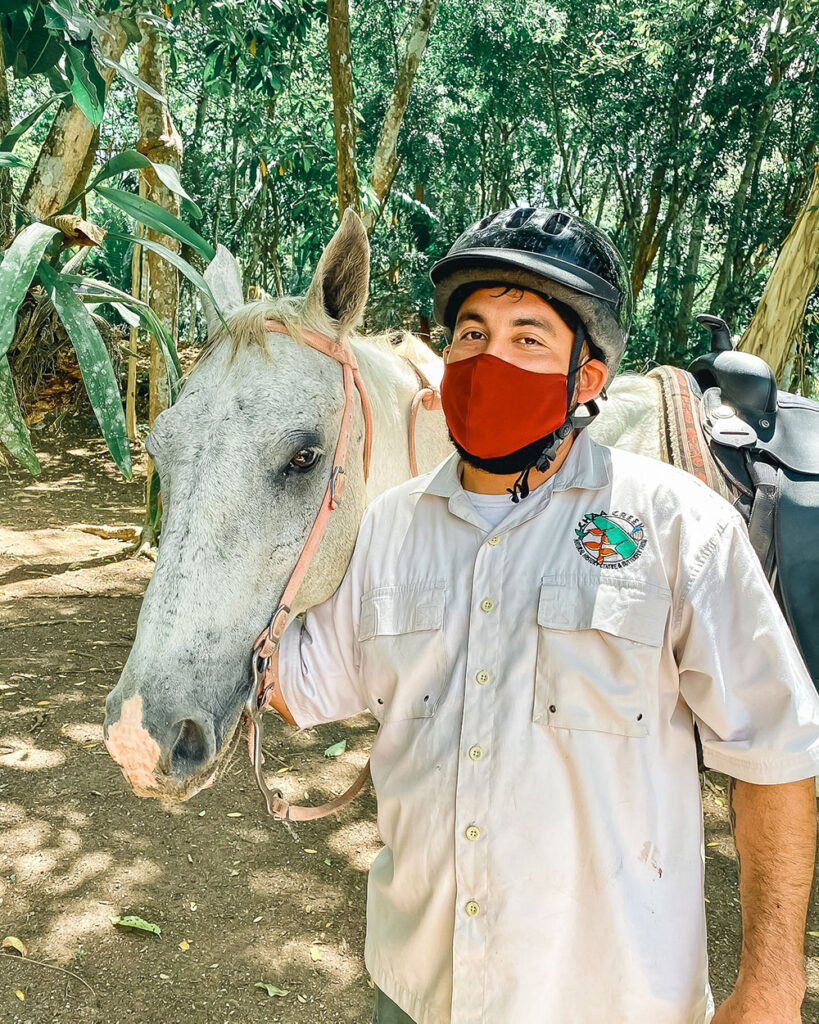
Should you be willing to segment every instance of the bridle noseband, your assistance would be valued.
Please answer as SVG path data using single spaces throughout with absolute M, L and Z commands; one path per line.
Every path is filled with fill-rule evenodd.
M 251 659 L 254 685 L 245 707 L 249 725 L 248 738 L 249 751 L 257 784 L 265 799 L 268 813 L 285 820 L 308 820 L 323 817 L 347 805 L 359 792 L 370 776 L 369 760 L 349 789 L 339 797 L 319 807 L 290 806 L 280 790 L 270 790 L 262 773 L 263 758 L 262 743 L 263 733 L 262 714 L 270 708 L 275 681 L 271 670 L 272 658 L 278 647 L 289 617 L 293 601 L 322 540 L 331 514 L 342 501 L 346 484 L 345 465 L 351 435 L 355 391 L 359 394 L 364 420 L 364 442 L 363 463 L 365 483 L 368 478 L 372 444 L 372 418 L 370 405 L 352 347 L 316 332 L 302 330 L 298 337 L 311 347 L 331 357 L 342 366 L 345 399 L 330 479 L 310 532 L 278 604 L 267 625 L 254 641 Z M 414 428 L 419 405 L 429 409 L 440 409 L 440 395 L 415 365 L 411 363 L 422 385 L 414 397 L 411 408 L 409 434 L 409 452 L 412 475 L 417 474 L 414 438 Z M 265 331 L 290 335 L 286 325 L 274 320 L 264 320 Z

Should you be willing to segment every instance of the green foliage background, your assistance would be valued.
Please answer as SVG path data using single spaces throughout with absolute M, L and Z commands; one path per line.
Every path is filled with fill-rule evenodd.
M 737 0 L 497 0 L 471 5 L 442 0 L 400 133 L 398 175 L 372 236 L 372 291 L 368 327 L 421 327 L 432 310 L 427 270 L 471 221 L 491 210 L 510 205 L 548 203 L 578 212 L 609 230 L 629 260 L 640 262 L 654 248 L 640 291 L 627 365 L 639 368 L 654 362 L 685 363 L 708 344 L 691 315 L 711 309 L 741 332 L 753 314 L 774 259 L 806 195 L 819 151 L 819 7 L 799 0 L 778 4 Z M 325 6 L 318 0 L 213 1 L 169 4 L 161 21 L 168 41 L 170 111 L 185 143 L 182 183 L 204 213 L 195 227 L 207 240 L 228 245 L 243 265 L 246 285 L 257 284 L 272 293 L 302 291 L 338 220 Z M 371 202 L 365 182 L 415 5 L 404 0 L 358 0 L 350 8 L 362 202 Z M 99 160 L 136 144 L 134 87 L 115 77 L 100 126 Z M 130 250 L 119 242 L 89 255 L 84 271 L 129 289 Z M 51 92 L 44 78 L 10 78 L 13 121 L 20 119 Z M 815 368 L 819 336 L 819 299 L 809 301 L 804 343 L 809 368 Z M 202 340 L 203 322 L 191 324 L 194 290 L 184 282 L 180 338 Z M 91 195 L 88 218 L 122 231 L 124 219 Z M 49 127 L 46 115 L 15 150 L 33 156 Z M 691 259 L 697 215 L 704 221 L 699 258 Z M 133 46 L 121 62 L 136 71 Z M 183 254 L 202 270 L 203 261 L 187 250 Z M 109 1 L 104 8 L 141 9 Z M 18 188 L 26 172 L 14 169 Z

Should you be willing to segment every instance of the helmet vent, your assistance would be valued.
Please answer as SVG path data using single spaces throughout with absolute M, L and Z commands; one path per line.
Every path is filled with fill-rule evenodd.
M 477 230 L 481 231 L 488 227 L 500 215 L 497 213 L 492 213 L 483 218 L 477 225 Z
M 555 212 L 545 221 L 542 227 L 543 233 L 553 235 L 560 235 L 567 226 L 571 225 L 572 219 L 569 215 L 559 212 Z
M 536 211 L 532 208 L 519 208 L 509 219 L 506 223 L 506 227 L 514 229 L 519 228 L 529 220 Z

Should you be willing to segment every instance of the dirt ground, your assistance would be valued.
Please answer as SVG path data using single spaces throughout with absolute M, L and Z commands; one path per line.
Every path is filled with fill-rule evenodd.
M 79 529 L 79 524 L 139 524 L 142 516 L 144 469 L 137 445 L 132 448 L 137 468 L 132 483 L 122 480 L 89 418 L 79 417 L 33 434 L 44 473 L 36 479 L 17 469 L 0 473 L 0 937 L 16 936 L 28 945 L 27 961 L 6 949 L 0 957 L 0 1022 L 42 1024 L 75 1021 L 223 1024 L 369 1022 L 372 994 L 363 960 L 366 871 L 379 845 L 371 793 L 329 821 L 286 827 L 267 818 L 242 748 L 217 787 L 172 810 L 132 796 L 102 742 L 103 697 L 116 682 L 134 635 L 139 606 L 154 563 L 146 559 L 99 562 L 122 546 Z M 278 771 L 288 794 L 321 802 L 348 785 L 363 764 L 375 730 L 369 716 L 296 734 L 268 715 L 268 768 Z M 738 964 L 740 925 L 736 867 L 719 775 L 704 792 L 707 835 L 707 890 L 712 981 L 717 1000 L 729 992 Z M 819 909 L 814 898 L 807 939 L 809 987 L 802 1020 L 819 1023 Z M 111 916 L 134 914 L 161 926 L 161 936 L 114 927 Z M 348 748 L 338 759 L 324 759 L 323 749 L 346 736 Z M 286 994 L 270 996 L 258 983 L 272 984 Z

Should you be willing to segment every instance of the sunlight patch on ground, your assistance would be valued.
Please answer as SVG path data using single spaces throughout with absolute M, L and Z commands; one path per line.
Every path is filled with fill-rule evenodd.
M 56 767 L 64 764 L 66 759 L 64 754 L 58 751 L 41 749 L 34 745 L 32 741 L 16 736 L 5 736 L 0 738 L 0 766 L 21 771 L 34 771 Z
M 80 723 L 68 723 L 62 726 L 60 731 L 62 735 L 67 737 L 79 745 L 95 744 L 103 742 L 103 729 L 102 724 L 86 722 Z

